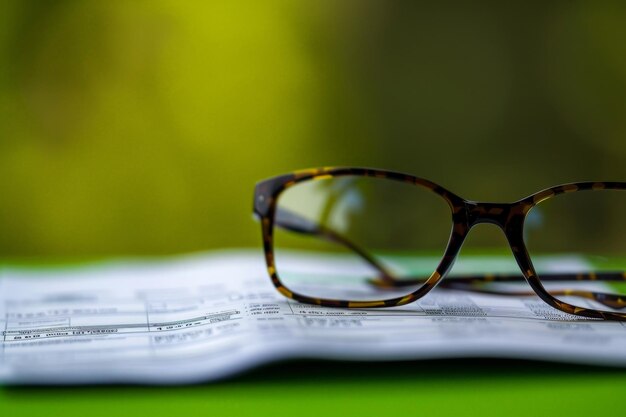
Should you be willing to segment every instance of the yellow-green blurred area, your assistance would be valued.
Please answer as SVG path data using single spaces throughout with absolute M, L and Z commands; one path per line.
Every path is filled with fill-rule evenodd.
M 252 188 L 256 180 L 301 168 L 330 165 L 373 166 L 410 172 L 437 182 L 467 198 L 507 202 L 560 182 L 583 180 L 626 180 L 626 4 L 617 2 L 544 2 L 511 4 L 502 2 L 324 1 L 3 1 L 0 6 L 0 255 L 5 256 L 88 256 L 159 254 L 224 247 L 258 245 L 261 233 L 251 219 Z

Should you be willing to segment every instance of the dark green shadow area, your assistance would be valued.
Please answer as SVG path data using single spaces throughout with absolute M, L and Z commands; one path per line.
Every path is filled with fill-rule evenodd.
M 159 416 L 212 415 L 216 416 L 241 415 L 277 416 L 362 415 L 472 415 L 481 416 L 594 415 L 613 414 L 621 407 L 626 389 L 626 371 L 622 369 L 513 360 L 489 359 L 465 359 L 379 363 L 365 363 L 306 361 L 287 362 L 263 367 L 225 381 L 190 386 L 158 387 L 131 386 L 43 387 L 5 387 L 0 390 L 0 414 L 4 416 L 79 416 L 144 415 Z

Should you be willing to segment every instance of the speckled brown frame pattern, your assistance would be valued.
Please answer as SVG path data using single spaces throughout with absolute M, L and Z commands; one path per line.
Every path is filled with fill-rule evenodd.
M 281 294 L 296 301 L 330 307 L 355 308 L 379 308 L 405 305 L 422 297 L 439 284 L 451 268 L 471 228 L 480 223 L 489 223 L 498 226 L 504 233 L 523 276 L 536 294 L 549 305 L 569 314 L 598 319 L 626 321 L 626 313 L 610 312 L 574 306 L 557 299 L 545 289 L 535 271 L 523 239 L 523 227 L 526 216 L 533 207 L 545 200 L 564 193 L 610 189 L 615 190 L 626 190 L 626 182 L 582 182 L 559 185 L 538 192 L 513 203 L 495 203 L 466 200 L 430 181 L 409 174 L 379 169 L 348 167 L 325 167 L 303 170 L 267 179 L 256 184 L 254 195 L 254 213 L 261 221 L 263 244 L 268 272 L 274 285 Z M 293 292 L 283 284 L 276 270 L 273 243 L 273 237 L 278 197 L 286 189 L 304 181 L 325 179 L 342 176 L 358 176 L 382 178 L 411 184 L 422 187 L 438 195 L 446 201 L 451 209 L 452 231 L 444 254 L 438 266 L 429 277 L 411 280 L 414 285 L 418 279 L 422 284 L 417 290 L 403 297 L 373 301 L 358 301 L 315 298 Z M 622 271 L 603 274 L 588 273 L 576 275 L 576 279 L 626 281 L 626 273 Z M 465 284 L 512 280 L 512 276 L 485 275 L 465 278 Z M 601 293 L 577 294 L 598 300 L 610 298 L 605 304 L 622 306 L 626 301 L 622 297 Z M 377 283 L 381 286 L 392 286 L 406 285 L 407 281 L 398 282 L 383 273 Z M 554 275 L 546 280 L 570 279 L 571 275 Z

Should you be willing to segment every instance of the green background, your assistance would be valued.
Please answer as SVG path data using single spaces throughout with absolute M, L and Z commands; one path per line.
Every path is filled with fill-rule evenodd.
M 0 257 L 29 262 L 42 258 L 84 258 L 167 254 L 227 247 L 259 247 L 259 227 L 251 221 L 252 186 L 259 179 L 301 168 L 331 165 L 360 165 L 402 170 L 431 179 L 467 198 L 508 202 L 557 183 L 581 180 L 623 180 L 626 152 L 626 7 L 623 2 L 558 1 L 512 4 L 498 2 L 324 1 L 21 1 L 3 0 L 0 11 Z M 524 362 L 464 360 L 389 364 L 348 365 L 296 363 L 275 366 L 221 383 L 181 388 L 100 387 L 46 388 L 3 388 L 0 392 L 1 415 L 97 415 L 184 412 L 221 415 L 238 412 L 271 414 L 379 413 L 503 415 L 572 414 L 618 413 L 626 381 L 621 370 Z M 484 228 L 471 236 L 468 246 L 493 247 L 505 244 L 501 234 Z M 607 219 L 617 220 L 621 213 L 597 213 Z
M 163 254 L 227 247 L 259 246 L 259 228 L 251 221 L 252 189 L 257 180 L 302 168 L 335 165 L 372 166 L 409 172 L 436 182 L 468 199 L 511 201 L 561 182 L 588 180 L 624 180 L 623 162 L 626 155 L 626 5 L 622 2 L 551 1 L 517 5 L 500 2 L 434 2 L 353 0 L 335 1 L 76 1 L 72 0 L 38 1 L 2 0 L 0 10 L 0 256 L 93 256 Z M 500 241 L 476 235 L 483 245 L 500 245 Z

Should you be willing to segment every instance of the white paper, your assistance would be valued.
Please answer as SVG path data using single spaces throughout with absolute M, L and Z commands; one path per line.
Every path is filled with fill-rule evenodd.
M 280 295 L 270 282 L 261 255 L 250 252 L 219 252 L 152 262 L 126 262 L 102 263 L 85 267 L 34 269 L 5 269 L 0 272 L 0 327 L 2 334 L 0 357 L 0 384 L 142 383 L 153 384 L 174 384 L 213 380 L 235 374 L 262 363 L 295 358 L 358 360 L 396 360 L 469 357 L 522 358 L 626 367 L 626 327 L 622 323 L 582 319 L 553 309 L 538 298 L 487 295 L 438 288 L 416 302 L 405 306 L 383 309 L 339 309 L 299 304 Z M 458 265 L 462 269 L 473 270 L 478 262 L 497 265 L 501 258 L 483 257 Z M 579 261 L 576 257 L 550 260 L 564 269 L 572 268 Z M 314 268 L 320 263 L 303 257 L 292 261 L 300 268 Z

